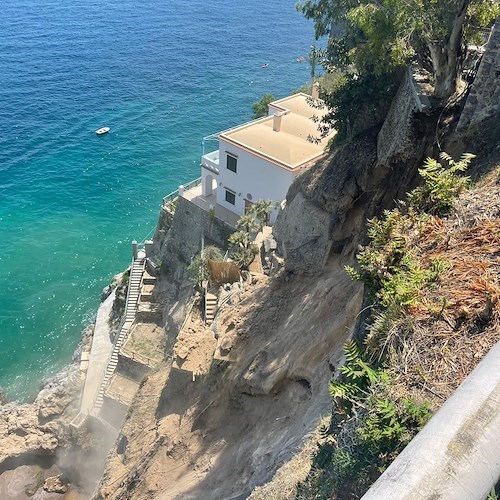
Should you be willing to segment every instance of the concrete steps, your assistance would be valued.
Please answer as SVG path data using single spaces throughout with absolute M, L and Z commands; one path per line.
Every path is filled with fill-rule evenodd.
M 211 325 L 215 317 L 217 311 L 218 299 L 216 295 L 209 293 L 207 293 L 205 297 L 205 322 L 209 325 Z
M 123 323 L 121 327 L 112 350 L 98 394 L 96 398 L 92 412 L 96 417 L 103 405 L 105 392 L 110 382 L 118 363 L 118 355 L 121 347 L 128 334 L 133 323 L 136 317 L 137 306 L 139 302 L 140 292 L 145 266 L 145 258 L 138 258 L 133 262 L 130 274 L 124 319 Z

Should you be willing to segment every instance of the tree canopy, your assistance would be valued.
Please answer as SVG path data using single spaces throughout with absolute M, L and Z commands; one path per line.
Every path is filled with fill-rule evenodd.
M 434 78 L 434 93 L 437 98 L 447 98 L 456 91 L 464 44 L 468 42 L 477 43 L 481 38 L 482 30 L 490 25 L 500 13 L 500 3 L 496 0 L 308 0 L 296 5 L 305 17 L 314 21 L 316 38 L 328 36 L 329 42 L 325 54 L 325 69 L 349 68 L 360 75 L 369 74 L 380 75 L 391 72 L 412 60 L 417 60 L 432 71 Z
M 254 118 L 260 118 L 268 115 L 268 104 L 277 99 L 271 94 L 266 92 L 261 99 L 252 105 L 252 109 L 254 113 Z

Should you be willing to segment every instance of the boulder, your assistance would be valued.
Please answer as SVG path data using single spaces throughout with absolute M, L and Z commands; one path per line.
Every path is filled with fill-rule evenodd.
M 58 476 L 53 476 L 46 479 L 43 486 L 43 489 L 48 492 L 62 494 L 68 492 L 68 482 L 63 475 L 56 475 Z

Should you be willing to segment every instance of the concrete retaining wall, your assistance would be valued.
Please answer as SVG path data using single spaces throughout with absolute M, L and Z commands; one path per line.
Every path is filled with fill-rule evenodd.
M 116 372 L 121 374 L 126 377 L 137 381 L 139 383 L 150 369 L 150 367 L 139 362 L 127 356 L 121 351 L 118 356 L 118 362 Z

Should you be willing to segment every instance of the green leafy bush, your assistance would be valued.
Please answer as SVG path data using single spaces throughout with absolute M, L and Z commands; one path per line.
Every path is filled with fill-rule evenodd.
M 254 113 L 254 118 L 259 118 L 264 117 L 268 115 L 268 105 L 276 99 L 272 94 L 266 92 L 261 99 L 252 105 L 252 109 Z
M 350 73 L 338 74 L 330 90 L 322 89 L 322 97 L 329 112 L 322 118 L 318 125 L 318 131 L 322 137 L 328 135 L 332 129 L 336 129 L 335 143 L 349 139 L 356 135 L 361 124 L 363 129 L 366 129 L 366 123 L 376 124 L 385 116 L 388 106 L 398 87 L 399 79 L 396 73 L 391 73 L 380 75 L 368 74 L 362 75 Z
M 444 152 L 441 152 L 440 157 L 448 166 L 441 164 L 437 160 L 430 158 L 427 159 L 423 167 L 419 172 L 424 181 L 423 185 L 417 188 L 409 194 L 409 200 L 410 204 L 429 213 L 440 215 L 446 215 L 451 211 L 455 198 L 470 184 L 470 178 L 459 174 L 467 169 L 471 161 L 476 156 L 470 153 L 464 153 L 458 162 L 455 162 L 451 156 Z
M 460 175 L 467 167 L 474 155 L 464 154 L 458 163 L 444 153 L 440 156 L 449 166 L 443 166 L 435 160 L 428 159 L 420 171 L 424 184 L 409 194 L 409 203 L 400 202 L 397 208 L 385 211 L 382 217 L 368 221 L 369 245 L 361 247 L 357 255 L 358 268 L 346 267 L 350 277 L 365 282 L 370 307 L 372 312 L 368 332 L 362 346 L 351 341 L 345 344 L 345 364 L 339 369 L 340 376 L 330 381 L 329 390 L 334 402 L 330 426 L 321 431 L 322 438 L 310 474 L 298 489 L 297 498 L 359 498 L 430 418 L 429 405 L 410 398 L 403 387 L 392 389 L 402 375 L 393 362 L 400 338 L 413 333 L 415 320 L 411 312 L 418 306 L 422 290 L 432 285 L 451 265 L 443 258 L 422 262 L 418 250 L 412 244 L 432 220 L 432 215 L 449 213 L 458 194 L 468 186 L 469 179 Z
M 432 159 L 427 159 L 420 173 L 425 183 L 408 194 L 409 203 L 400 202 L 398 208 L 391 210 L 386 210 L 381 218 L 369 220 L 367 234 L 370 240 L 370 244 L 360 249 L 356 257 L 360 268 L 346 267 L 346 271 L 354 279 L 358 279 L 366 284 L 373 310 L 367 343 L 373 356 L 382 357 L 396 339 L 392 335 L 397 329 L 395 325 L 397 321 L 406 321 L 410 327 L 411 322 L 406 313 L 419 299 L 420 290 L 436 281 L 442 273 L 448 269 L 448 263 L 437 259 L 423 267 L 418 258 L 418 250 L 411 247 L 409 243 L 412 236 L 421 232 L 432 215 L 443 215 L 451 211 L 455 198 L 469 185 L 469 178 L 460 175 L 468 166 L 474 155 L 465 153 L 457 163 L 447 153 L 441 153 L 440 157 L 448 163 L 447 167 Z

